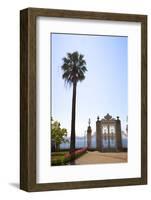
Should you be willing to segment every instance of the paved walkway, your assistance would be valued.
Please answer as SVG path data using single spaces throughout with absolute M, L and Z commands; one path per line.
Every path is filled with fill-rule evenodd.
M 96 151 L 88 151 L 87 153 L 80 157 L 81 158 L 76 159 L 75 164 L 78 165 L 87 164 L 91 164 L 108 163 L 120 163 L 127 162 L 127 153 L 125 152 L 119 152 L 115 153 L 117 152 L 111 153 L 104 153 Z

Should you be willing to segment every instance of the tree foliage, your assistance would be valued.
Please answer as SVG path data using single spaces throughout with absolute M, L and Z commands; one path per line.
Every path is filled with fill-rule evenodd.
M 84 55 L 80 54 L 76 51 L 72 53 L 67 53 L 67 56 L 63 58 L 63 65 L 61 67 L 63 71 L 63 73 L 62 77 L 65 81 L 67 83 L 70 85 L 70 84 L 77 83 L 79 81 L 83 81 L 85 79 L 85 75 L 84 75 L 87 70 L 86 65 L 86 61 L 84 59 Z
M 52 139 L 55 143 L 56 149 L 59 149 L 59 147 L 61 143 L 65 143 L 69 141 L 68 140 L 66 137 L 67 137 L 67 129 L 63 128 L 61 128 L 61 126 L 59 122 L 57 121 L 53 121 L 55 120 L 51 119 L 51 141 Z

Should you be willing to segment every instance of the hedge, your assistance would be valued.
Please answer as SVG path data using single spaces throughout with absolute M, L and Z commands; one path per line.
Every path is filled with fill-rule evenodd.
M 63 158 L 54 160 L 51 162 L 52 166 L 65 165 L 69 163 L 71 161 L 76 160 L 74 159 L 78 158 L 85 153 L 86 153 L 87 149 L 88 148 L 81 148 L 83 149 L 79 149 L 73 152 L 74 153 L 69 153 L 65 154 Z

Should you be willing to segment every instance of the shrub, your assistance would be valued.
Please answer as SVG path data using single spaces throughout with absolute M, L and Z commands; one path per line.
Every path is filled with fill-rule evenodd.
M 62 165 L 62 159 L 57 159 L 53 160 L 51 164 L 53 165 L 51 166 L 55 166 Z
M 71 161 L 77 158 L 78 158 L 85 153 L 86 153 L 87 149 L 88 148 L 81 148 L 83 149 L 79 149 L 75 151 L 72 153 L 66 153 L 64 156 L 64 157 L 57 159 L 53 160 L 52 162 L 52 166 L 65 165 L 69 163 Z
M 87 150 L 87 148 L 81 148 L 83 149 L 79 149 L 72 153 L 68 153 L 64 155 L 64 159 L 65 157 L 64 162 L 65 163 L 66 163 L 75 159 L 79 157 L 84 154 Z

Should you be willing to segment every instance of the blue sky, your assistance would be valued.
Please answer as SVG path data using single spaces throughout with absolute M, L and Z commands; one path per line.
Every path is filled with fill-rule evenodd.
M 62 58 L 66 56 L 67 52 L 73 53 L 71 52 L 77 51 L 82 54 L 83 54 L 87 64 L 86 65 L 88 71 L 85 73 L 86 79 L 82 82 L 78 83 L 77 88 L 76 122 L 76 135 L 83 136 L 85 131 L 87 130 L 88 122 L 89 117 L 91 121 L 92 130 L 94 133 L 96 128 L 95 125 L 98 114 L 101 118 L 108 113 L 114 117 L 119 116 L 121 120 L 122 125 L 122 129 L 125 130 L 126 122 L 126 118 L 128 114 L 128 37 L 112 36 L 102 36 L 84 35 L 66 34 L 62 34 L 52 33 L 50 37 L 52 43 L 50 49 L 51 47 L 51 53 L 52 81 L 52 115 L 54 119 L 60 121 L 62 127 L 67 128 L 68 132 L 68 136 L 70 135 L 71 123 L 71 119 L 72 87 L 66 85 L 62 77 L 62 73 L 61 66 L 63 62 Z

